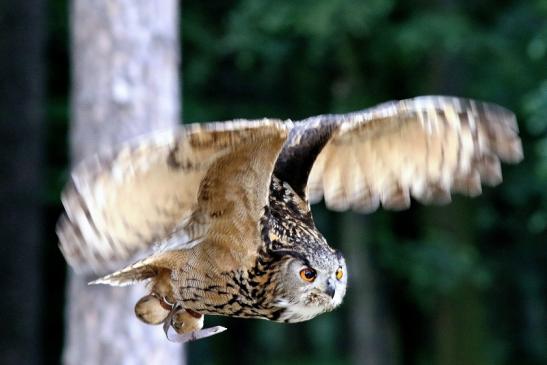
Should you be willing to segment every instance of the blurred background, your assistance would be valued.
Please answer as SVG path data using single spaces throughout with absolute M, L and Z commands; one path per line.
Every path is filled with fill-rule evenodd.
M 335 311 L 302 324 L 283 325 L 261 321 L 208 317 L 208 323 L 228 326 L 228 333 L 187 345 L 188 364 L 450 364 L 537 365 L 547 362 L 547 0 L 488 0 L 333 0 L 297 1 L 238 0 L 182 2 L 180 19 L 181 37 L 182 116 L 185 123 L 238 118 L 279 117 L 295 120 L 317 114 L 355 111 L 388 100 L 427 94 L 459 95 L 498 103 L 517 113 L 526 159 L 517 166 L 503 166 L 504 183 L 474 199 L 455 197 L 451 206 L 426 208 L 415 202 L 410 210 L 398 213 L 382 211 L 366 216 L 328 212 L 321 204 L 313 208 L 318 226 L 334 247 L 341 249 L 349 260 L 350 287 L 344 304 Z M 59 364 L 64 338 L 64 310 L 66 265 L 58 249 L 54 227 L 61 210 L 59 195 L 68 175 L 68 149 L 70 66 L 68 5 L 66 0 L 27 0 L 18 5 L 8 1 L 0 2 L 0 213 L 2 228 L 0 235 L 0 311 L 0 363 L 10 358 L 9 352 L 28 351 L 33 363 Z

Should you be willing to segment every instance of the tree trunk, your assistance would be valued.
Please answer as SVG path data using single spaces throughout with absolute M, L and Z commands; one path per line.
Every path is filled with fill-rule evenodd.
M 0 3 L 0 135 L 2 139 L 0 147 L 0 218 L 2 225 L 2 242 L 0 246 L 0 289 L 2 297 L 0 304 L 1 321 L 0 328 L 0 364 L 42 364 L 41 322 L 42 282 L 41 262 L 42 210 L 40 199 L 44 184 L 42 172 L 43 140 L 43 93 L 45 22 L 45 2 L 38 0 L 23 1 L 8 1 Z
M 171 127 L 178 123 L 180 104 L 178 67 L 179 59 L 178 18 L 178 2 L 174 0 L 71 0 L 72 92 L 71 152 L 73 164 L 104 148 L 110 147 L 131 138 L 157 129 Z M 143 286 L 120 288 L 86 285 L 91 277 L 80 276 L 71 272 L 69 276 L 66 344 L 63 359 L 65 364 L 180 364 L 184 362 L 181 345 L 168 342 L 160 327 L 151 327 L 138 321 L 134 314 L 134 304 L 144 293 Z M 94 273 L 93 278 L 104 273 Z
M 483 364 L 487 363 L 487 341 L 488 335 L 487 327 L 484 321 L 484 305 L 479 289 L 468 283 L 455 288 L 449 295 L 440 296 L 434 315 L 435 363 L 440 365 Z M 472 231 L 473 223 L 473 214 L 468 201 L 457 200 L 449 206 L 428 209 L 423 218 L 429 224 L 451 233 L 452 239 L 459 245 L 474 245 L 476 240 Z
M 486 338 L 488 334 L 484 319 L 484 304 L 478 289 L 469 284 L 458 288 L 448 296 L 442 296 L 436 309 L 434 325 L 435 334 L 434 362 L 440 365 L 471 364 L 486 364 L 487 354 Z M 471 245 L 475 244 L 473 215 L 469 203 L 465 200 L 458 200 L 445 207 L 436 208 L 430 207 L 423 215 L 424 225 L 439 227 L 449 232 L 454 232 L 453 239 L 463 245 Z M 448 95 L 461 93 L 461 83 L 465 76 L 462 64 L 455 55 L 448 55 L 444 49 L 432 54 L 430 60 L 431 64 L 429 89 Z M 457 12 L 457 3 L 453 0 L 438 0 L 440 7 L 447 12 Z
M 351 320 L 350 325 L 350 334 L 352 363 L 356 364 L 377 365 L 392 365 L 396 364 L 395 336 L 393 332 L 393 327 L 389 312 L 382 304 L 381 292 L 377 283 L 375 271 L 370 260 L 366 239 L 367 235 L 366 217 L 350 212 L 341 215 L 341 237 L 348 268 L 348 276 L 353 290 L 348 290 L 346 305 L 348 307 Z

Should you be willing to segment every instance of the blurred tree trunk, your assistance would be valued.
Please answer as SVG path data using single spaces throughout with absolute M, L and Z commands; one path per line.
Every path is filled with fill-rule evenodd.
M 2 224 L 2 242 L 0 246 L 0 269 L 2 298 L 0 302 L 1 323 L 0 328 L 0 364 L 42 364 L 41 320 L 43 311 L 41 307 L 43 282 L 41 268 L 42 209 L 40 199 L 44 184 L 42 172 L 43 140 L 43 107 L 45 23 L 45 2 L 41 0 L 0 2 L 0 135 L 2 139 L 0 146 L 0 220 Z
M 395 346 L 395 340 L 390 312 L 382 304 L 382 294 L 377 283 L 375 270 L 372 266 L 367 245 L 367 224 L 366 217 L 350 212 L 341 215 L 341 239 L 348 268 L 348 276 L 353 290 L 348 290 L 346 305 L 349 309 L 350 323 L 350 334 L 349 339 L 351 348 L 352 360 L 353 364 L 380 365 L 395 365 L 397 352 Z
M 178 123 L 180 104 L 178 67 L 179 59 L 178 18 L 178 2 L 174 0 L 72 0 L 71 5 L 72 87 L 71 104 L 72 111 L 71 134 L 71 151 L 73 164 L 101 149 L 110 147 L 135 136 L 157 129 L 170 127 Z M 181 344 L 168 343 L 160 327 L 151 327 L 138 321 L 133 310 L 135 302 L 145 293 L 142 286 L 119 288 L 86 285 L 91 277 L 79 276 L 71 272 L 69 276 L 66 341 L 63 361 L 68 364 L 180 364 L 184 362 Z
M 488 338 L 484 321 L 484 307 L 479 290 L 470 283 L 465 283 L 449 294 L 440 297 L 434 315 L 434 325 L 436 344 L 434 362 L 439 365 L 482 364 L 487 363 L 487 342 Z M 452 242 L 463 245 L 475 245 L 472 229 L 473 225 L 471 208 L 469 203 L 458 199 L 449 206 L 443 207 L 432 207 L 426 210 L 425 219 L 427 225 L 440 228 L 455 237 Z
M 486 363 L 487 340 L 482 301 L 478 289 L 469 284 L 461 286 L 449 295 L 442 296 L 436 309 L 434 326 L 436 343 L 434 362 L 440 365 L 481 364 Z M 458 242 L 464 245 L 475 245 L 472 216 L 471 205 L 460 199 L 444 207 L 426 209 L 423 215 L 425 226 L 433 226 L 452 233 Z M 453 54 L 448 54 L 445 48 L 431 55 L 430 87 L 435 93 L 448 95 L 461 94 L 462 83 L 465 78 L 465 71 L 462 67 L 462 62 Z M 453 0 L 438 0 L 440 7 L 447 12 L 457 12 L 457 3 Z

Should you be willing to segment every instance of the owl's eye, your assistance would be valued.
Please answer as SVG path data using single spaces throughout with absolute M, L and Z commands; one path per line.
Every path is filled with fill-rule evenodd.
M 300 270 L 300 276 L 302 279 L 303 280 L 307 282 L 313 282 L 316 278 L 317 274 L 316 271 L 311 268 L 307 267 Z
M 337 279 L 337 280 L 341 280 L 342 279 L 344 274 L 343 273 L 343 269 L 340 267 L 336 270 L 335 275 Z

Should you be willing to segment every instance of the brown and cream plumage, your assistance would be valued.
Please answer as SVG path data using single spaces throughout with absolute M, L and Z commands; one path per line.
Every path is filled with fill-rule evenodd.
M 145 280 L 151 281 L 150 294 L 136 304 L 136 315 L 147 323 L 165 323 L 178 331 L 199 338 L 204 313 L 290 322 L 303 321 L 333 309 L 341 303 L 346 290 L 346 270 L 344 257 L 329 246 L 314 224 L 309 205 L 324 198 L 327 206 L 335 210 L 375 211 L 380 205 L 389 209 L 407 209 L 412 197 L 425 203 L 447 203 L 453 190 L 473 197 L 481 192 L 481 182 L 494 186 L 501 181 L 500 160 L 513 163 L 522 160 L 522 150 L 514 114 L 496 105 L 453 97 L 427 96 L 382 104 L 362 111 L 340 115 L 323 115 L 296 122 L 267 119 L 252 121 L 239 120 L 228 122 L 185 126 L 173 131 L 160 132 L 98 155 L 76 168 L 62 198 L 66 211 L 57 224 L 60 247 L 70 265 L 79 272 L 117 270 L 131 259 L 140 261 L 94 282 L 113 285 L 124 285 Z

